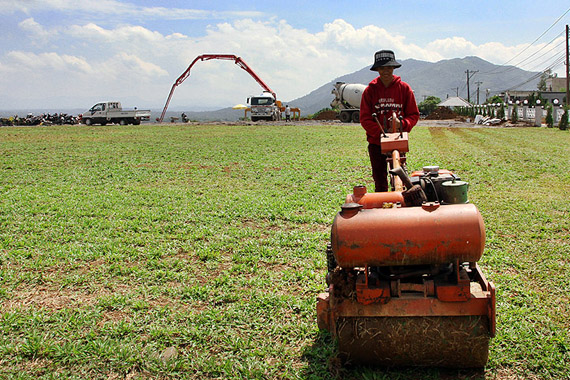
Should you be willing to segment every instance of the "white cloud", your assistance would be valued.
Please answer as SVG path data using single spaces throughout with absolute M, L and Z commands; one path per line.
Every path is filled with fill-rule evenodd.
M 132 74 L 139 76 L 139 80 L 144 77 L 160 77 L 168 75 L 167 71 L 163 69 L 159 66 L 150 62 L 145 61 L 134 55 L 126 53 L 120 53 L 103 63 L 103 72 L 117 78 L 124 74 L 127 77 L 132 77 L 128 74 Z
M 263 12 L 247 11 L 228 11 L 222 12 L 190 9 L 155 7 L 144 7 L 146 8 L 139 9 L 134 13 L 145 17 L 158 19 L 179 20 L 206 19 L 240 18 L 255 17 L 259 17 L 263 16 Z
M 83 0 L 79 1 L 75 0 L 0 0 L 0 13 L 4 13 L 11 14 L 19 11 L 28 14 L 36 12 L 48 10 L 72 13 L 81 13 L 93 15 L 125 15 L 144 18 L 170 20 L 186 20 L 259 17 L 263 16 L 263 12 L 249 11 L 221 11 L 223 12 L 196 9 L 180 8 L 150 7 L 143 7 L 131 3 L 114 0 Z
M 11 51 L 6 54 L 0 67 L 0 87 L 10 89 L 9 97 L 5 93 L 1 102 L 3 107 L 21 108 L 30 107 L 38 108 L 49 107 L 71 108 L 76 107 L 83 108 L 92 103 L 104 99 L 129 100 L 133 102 L 144 100 L 156 104 L 161 102 L 163 97 L 160 83 L 164 82 L 165 70 L 153 63 L 131 54 L 121 53 L 92 62 L 83 57 L 72 56 L 53 52 L 39 54 L 22 51 Z
M 29 14 L 33 12 L 45 11 L 45 10 L 82 12 L 86 11 L 96 13 L 110 13 L 113 9 L 117 12 L 124 12 L 128 10 L 135 10 L 134 6 L 126 4 L 113 0 L 84 0 L 80 1 L 68 0 L 2 0 L 0 3 L 0 13 L 14 13 L 20 11 Z
M 75 25 L 69 28 L 67 32 L 70 36 L 75 38 L 110 43 L 122 43 L 128 41 L 132 43 L 145 43 L 150 42 L 159 43 L 164 40 L 165 37 L 161 34 L 157 32 L 153 32 L 141 26 L 121 26 L 112 30 L 103 28 L 93 23 L 90 23 L 82 26 Z
M 46 28 L 29 16 L 17 25 L 28 36 L 45 41 L 45 52 L 40 46 L 28 51 L 23 47 L 11 50 L 0 57 L 0 84 L 12 92 L 13 98 L 24 104 L 33 92 L 40 100 L 62 88 L 76 95 L 69 98 L 78 104 L 61 106 L 85 106 L 82 102 L 129 97 L 137 97 L 156 107 L 162 106 L 173 82 L 198 55 L 209 53 L 232 54 L 241 56 L 284 102 L 302 96 L 339 76 L 359 70 L 371 64 L 374 51 L 383 48 L 392 48 L 400 60 L 410 58 L 431 61 L 475 55 L 500 65 L 519 51 L 525 46 L 508 46 L 494 42 L 477 45 L 465 38 L 456 36 L 433 41 L 424 46 L 420 46 L 381 27 L 370 25 L 358 28 L 341 19 L 325 24 L 319 32 L 312 32 L 294 27 L 286 21 L 277 19 L 259 20 L 248 18 L 210 25 L 200 37 L 191 37 L 176 30 L 167 35 L 140 25 L 118 24 L 110 29 L 92 21 L 82 25 L 62 25 L 53 30 Z M 244 102 L 245 98 L 261 91 L 259 85 L 246 73 L 231 62 L 208 61 L 198 63 L 185 83 L 177 89 L 171 104 L 193 108 L 207 106 L 221 107 Z M 112 0 L 78 2 L 65 0 L 40 2 L 32 0 L 16 4 L 46 6 L 61 9 L 92 6 L 104 11 L 117 6 L 120 12 L 151 12 L 146 8 L 139 8 Z M 173 10 L 153 8 L 162 17 L 176 17 Z M 181 12 L 180 17 L 191 17 L 190 13 Z M 541 46 L 529 48 L 529 55 Z M 1 11 L 7 1 L 0 4 Z
M 539 71 L 545 68 L 549 62 L 554 61 L 555 52 L 560 50 L 552 49 L 563 42 L 563 37 L 560 37 L 550 44 L 540 43 L 533 46 L 526 44 L 507 46 L 498 42 L 489 42 L 478 45 L 462 37 L 451 37 L 449 38 L 436 40 L 429 43 L 425 49 L 436 51 L 444 58 L 449 58 L 469 56 L 476 56 L 496 64 L 501 65 L 507 63 L 507 65 L 517 64 L 520 68 L 531 71 Z
M 469 56 L 475 56 L 495 62 L 501 63 L 505 61 L 508 57 L 512 57 L 517 52 L 522 50 L 526 46 L 515 46 L 507 47 L 500 43 L 493 42 L 477 45 L 470 41 L 462 37 L 450 37 L 433 41 L 426 45 L 426 49 L 439 52 L 440 56 L 447 58 Z
M 88 74 L 94 72 L 91 66 L 84 58 L 67 55 L 60 55 L 54 52 L 36 54 L 32 52 L 16 51 L 7 52 L 7 56 L 13 65 L 6 65 L 6 67 L 11 67 L 12 70 L 19 68 L 22 70 L 32 70 L 37 72 L 39 70 L 48 70 L 52 72 L 57 71 L 66 73 L 73 72 L 79 72 Z
M 19 23 L 18 26 L 20 29 L 32 36 L 32 38 L 37 39 L 43 42 L 47 41 L 55 32 L 48 31 L 42 26 L 33 19 L 35 18 L 27 18 Z

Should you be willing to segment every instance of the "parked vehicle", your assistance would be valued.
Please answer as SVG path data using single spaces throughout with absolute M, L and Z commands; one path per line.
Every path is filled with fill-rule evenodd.
M 259 96 L 252 97 L 247 99 L 248 104 L 250 105 L 251 113 L 251 121 L 255 122 L 261 120 L 277 121 L 281 119 L 281 102 L 276 100 L 274 94 L 268 91 L 265 91 Z
M 136 108 L 133 110 L 123 110 L 120 102 L 116 101 L 108 101 L 102 102 L 96 104 L 87 111 L 81 115 L 81 122 L 87 125 L 98 124 L 105 125 L 109 123 L 117 123 L 121 125 L 131 124 L 138 125 L 143 121 L 150 120 L 151 110 L 139 110 Z
M 335 95 L 335 99 L 331 103 L 331 108 L 340 108 L 339 118 L 341 121 L 346 123 L 350 122 L 359 123 L 360 104 L 362 95 L 367 85 L 359 84 L 349 84 L 342 82 L 337 82 L 334 87 L 331 93 Z

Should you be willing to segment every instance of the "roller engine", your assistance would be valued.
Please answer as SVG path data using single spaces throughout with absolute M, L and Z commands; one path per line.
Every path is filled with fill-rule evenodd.
M 386 366 L 431 366 L 457 368 L 483 367 L 487 363 L 489 340 L 495 333 L 495 289 L 492 282 L 487 281 L 477 263 L 483 254 L 485 239 L 485 230 L 482 217 L 477 208 L 468 202 L 467 195 L 468 184 L 453 173 L 431 165 L 408 176 L 403 166 L 391 164 L 392 183 L 401 178 L 403 186 L 401 191 L 368 193 L 365 186 L 358 186 L 349 194 L 333 222 L 330 242 L 327 248 L 327 292 L 319 294 L 317 302 L 318 327 L 329 331 L 338 342 L 339 356 L 345 363 Z M 390 134 L 382 146 L 388 154 L 392 146 L 397 148 L 396 160 L 402 150 L 407 152 L 407 135 Z M 389 140 L 406 140 L 391 145 Z

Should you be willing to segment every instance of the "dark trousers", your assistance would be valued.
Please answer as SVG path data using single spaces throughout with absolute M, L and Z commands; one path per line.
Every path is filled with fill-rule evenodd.
M 372 174 L 375 184 L 375 192 L 388 192 L 387 167 L 387 161 L 386 163 L 387 156 L 381 153 L 381 146 L 379 145 L 369 143 L 368 150 L 372 168 Z

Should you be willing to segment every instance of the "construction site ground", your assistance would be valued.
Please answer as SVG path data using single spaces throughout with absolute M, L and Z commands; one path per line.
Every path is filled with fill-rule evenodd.
M 194 121 L 184 124 L 197 125 L 211 124 L 214 125 L 253 125 L 257 124 L 272 125 L 284 125 L 291 124 L 307 126 L 332 125 L 354 125 L 351 123 L 343 123 L 338 120 L 325 120 L 304 119 L 289 122 L 281 121 L 262 121 L 258 122 L 244 121 Z M 517 127 L 532 127 L 532 124 L 525 122 L 512 123 L 508 122 L 495 126 L 487 126 L 459 119 L 434 120 L 420 119 L 417 124 L 417 126 L 433 127 L 449 127 L 472 128 L 494 128 Z

